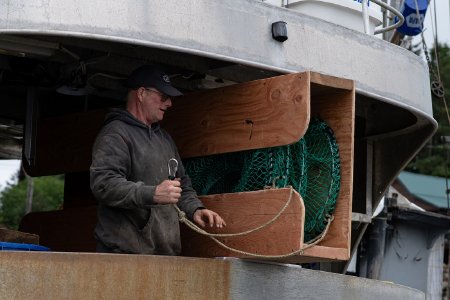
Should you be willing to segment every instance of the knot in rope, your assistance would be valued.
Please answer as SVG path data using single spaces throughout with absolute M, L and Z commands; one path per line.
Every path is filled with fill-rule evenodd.
M 186 217 L 186 213 L 178 208 L 176 205 L 173 205 L 177 211 L 178 213 L 179 222 L 184 223 L 186 223 L 187 218 Z

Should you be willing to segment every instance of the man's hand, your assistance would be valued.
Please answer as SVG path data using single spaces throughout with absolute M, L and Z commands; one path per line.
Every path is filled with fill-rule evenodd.
M 211 227 L 216 226 L 217 228 L 221 228 L 227 225 L 220 215 L 216 213 L 213 211 L 206 209 L 199 209 L 197 210 L 196 210 L 193 216 L 193 220 L 200 226 L 204 228 L 208 223 L 210 226 Z
M 177 203 L 181 195 L 182 190 L 180 186 L 180 182 L 179 178 L 174 180 L 165 180 L 157 186 L 156 187 L 153 199 L 154 202 L 160 204 L 166 204 Z

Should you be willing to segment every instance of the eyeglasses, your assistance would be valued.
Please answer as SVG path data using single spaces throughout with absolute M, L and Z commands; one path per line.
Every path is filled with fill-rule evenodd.
M 172 97 L 164 93 L 160 92 L 157 90 L 149 88 L 145 88 L 146 91 L 153 92 L 159 95 L 161 100 L 161 102 L 165 102 L 170 99 L 172 98 Z

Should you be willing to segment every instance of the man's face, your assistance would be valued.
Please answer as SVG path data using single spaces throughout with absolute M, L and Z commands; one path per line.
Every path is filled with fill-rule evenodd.
M 142 99 L 141 112 L 143 116 L 147 122 L 147 124 L 151 124 L 163 120 L 164 114 L 166 110 L 172 106 L 172 99 L 168 96 L 153 88 L 143 88 L 142 95 Z

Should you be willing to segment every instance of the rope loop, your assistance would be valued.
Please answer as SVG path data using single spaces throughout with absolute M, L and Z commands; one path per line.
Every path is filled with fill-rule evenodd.
M 247 256 L 259 258 L 271 259 L 275 259 L 284 258 L 296 255 L 303 255 L 305 250 L 317 244 L 323 240 L 327 233 L 331 224 L 335 216 L 327 214 L 326 216 L 327 224 L 323 232 L 318 236 L 309 242 L 304 244 L 302 248 L 299 249 L 286 254 L 276 255 L 266 255 L 248 252 L 237 249 L 226 245 L 222 242 L 217 239 L 219 237 L 232 237 L 244 235 L 257 231 L 269 225 L 277 220 L 290 204 L 294 190 L 292 186 L 288 186 L 290 190 L 289 196 L 287 201 L 281 209 L 274 218 L 263 224 L 253 229 L 238 233 L 220 234 L 209 233 L 199 227 L 191 221 L 186 217 L 186 213 L 182 211 L 175 205 L 173 205 L 178 212 L 179 220 L 182 224 L 183 223 L 196 232 L 210 238 L 219 245 L 225 249 L 240 254 Z

